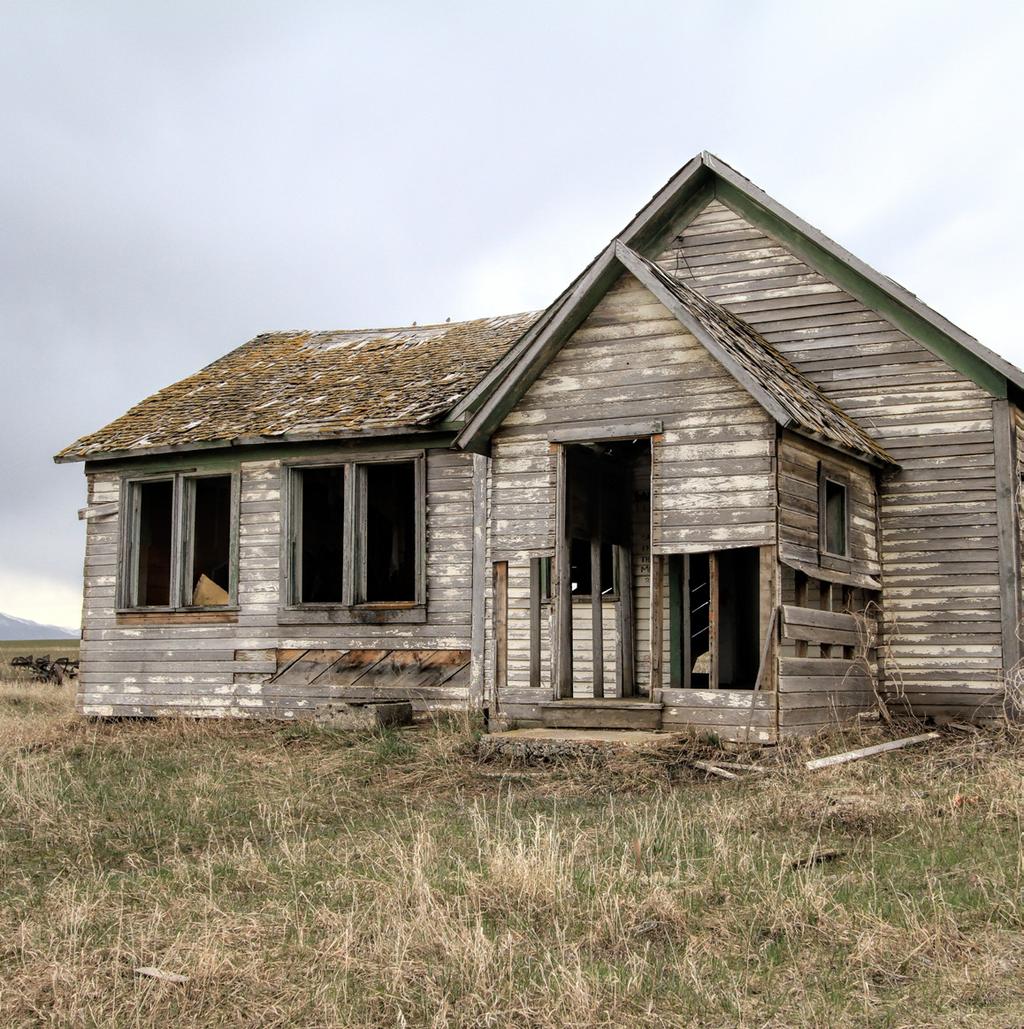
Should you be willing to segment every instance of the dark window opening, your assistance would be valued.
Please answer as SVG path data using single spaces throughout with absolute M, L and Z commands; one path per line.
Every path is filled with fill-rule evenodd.
M 571 542 L 570 553 L 570 572 L 571 594 L 575 597 L 590 597 L 592 592 L 591 541 L 573 538 Z M 614 568 L 613 556 L 614 552 L 612 543 L 601 543 L 600 548 L 600 579 L 602 596 L 611 597 L 615 594 Z
M 842 484 L 826 479 L 824 485 L 825 523 L 825 550 L 828 554 L 847 556 L 847 488 Z
M 301 478 L 301 565 L 301 587 L 299 601 L 303 603 L 341 603 L 343 595 L 344 517 L 345 491 L 343 466 L 305 469 L 297 473 Z
M 363 466 L 366 497 L 365 572 L 365 601 L 369 603 L 416 601 L 416 487 L 414 462 L 372 464 Z
M 171 593 L 173 499 L 174 486 L 172 479 L 135 484 L 138 518 L 138 552 L 137 556 L 135 606 L 170 606 Z
M 229 604 L 231 537 L 230 533 L 232 481 L 230 476 L 199 477 L 193 480 L 192 575 L 190 602 L 198 606 L 222 606 Z

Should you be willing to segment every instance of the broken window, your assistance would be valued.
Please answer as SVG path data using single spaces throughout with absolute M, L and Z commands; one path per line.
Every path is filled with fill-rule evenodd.
M 136 566 L 134 570 L 135 585 L 132 606 L 149 607 L 170 606 L 171 587 L 174 479 L 135 483 L 136 533 Z
M 187 602 L 195 606 L 223 606 L 229 603 L 230 595 L 232 481 L 230 475 L 195 478 L 190 481 L 191 505 L 189 533 L 192 544 Z
M 303 603 L 341 603 L 343 599 L 345 480 L 345 466 L 299 469 L 296 473 L 299 489 L 300 525 L 298 562 L 300 568 L 298 600 Z
M 418 460 L 346 463 L 327 467 L 293 467 L 291 477 L 292 603 L 346 606 L 361 604 L 415 604 L 421 595 L 421 555 L 424 516 L 422 496 L 418 485 L 422 461 Z
M 824 554 L 843 557 L 848 556 L 848 486 L 838 479 L 822 473 L 819 491 L 819 545 Z
M 118 593 L 126 607 L 150 608 L 218 607 L 230 604 L 233 596 L 232 557 L 234 534 L 233 499 L 235 479 L 231 474 L 208 476 L 178 474 L 165 478 L 127 482 L 130 516 L 125 525 L 123 570 Z
M 366 501 L 365 540 L 365 589 L 363 598 L 367 603 L 415 601 L 417 580 L 416 565 L 417 554 L 415 465 L 411 462 L 371 464 L 363 466 Z

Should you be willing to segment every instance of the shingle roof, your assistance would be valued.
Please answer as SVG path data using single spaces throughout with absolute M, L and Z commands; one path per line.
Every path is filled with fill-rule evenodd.
M 286 437 L 317 438 L 343 433 L 425 427 L 448 411 L 512 345 L 537 317 L 535 312 L 455 323 L 382 329 L 271 333 L 260 335 L 194 374 L 150 396 L 105 427 L 76 441 L 56 455 L 58 461 L 81 460 L 113 453 L 155 451 L 180 445 L 222 443 Z
M 620 243 L 615 250 L 620 261 L 650 287 L 658 287 L 677 301 L 680 309 L 675 312 L 711 351 L 780 422 L 877 461 L 894 464 L 893 458 L 862 428 L 830 400 L 808 379 L 744 321 L 652 262 Z

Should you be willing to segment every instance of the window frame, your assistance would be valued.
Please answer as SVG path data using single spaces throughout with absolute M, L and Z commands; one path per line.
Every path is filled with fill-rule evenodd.
M 850 476 L 845 472 L 821 462 L 818 471 L 818 541 L 819 559 L 827 559 L 831 561 L 852 562 L 851 519 L 851 487 Z M 836 552 L 829 549 L 828 544 L 827 511 L 827 487 L 830 483 L 843 489 L 843 508 L 845 552 Z
M 368 454 L 336 454 L 292 459 L 282 462 L 284 497 L 281 566 L 281 620 L 287 623 L 316 622 L 422 622 L 426 620 L 427 554 L 426 453 L 422 450 Z M 409 600 L 365 602 L 366 490 L 365 467 L 379 464 L 412 464 L 414 469 L 415 583 L 414 598 Z M 311 469 L 343 467 L 345 496 L 343 519 L 342 598 L 340 602 L 301 602 L 301 472 Z
M 120 496 L 125 499 L 119 537 L 116 594 L 117 599 L 116 614 L 229 612 L 238 611 L 238 596 L 240 477 L 238 469 L 187 469 L 121 476 Z M 192 547 L 195 492 L 191 483 L 204 478 L 230 478 L 230 483 L 228 603 L 223 605 L 197 605 L 186 602 L 185 583 L 191 580 L 194 558 Z M 138 573 L 137 557 L 140 529 L 140 485 L 169 481 L 172 485 L 169 605 L 143 605 L 137 603 Z

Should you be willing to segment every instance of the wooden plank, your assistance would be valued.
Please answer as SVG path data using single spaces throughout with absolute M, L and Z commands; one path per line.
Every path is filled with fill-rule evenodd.
M 709 577 L 709 607 L 708 611 L 709 627 L 708 631 L 709 651 L 709 689 L 719 689 L 719 630 L 720 608 L 718 564 L 717 554 L 711 551 L 708 555 Z
M 367 672 L 386 657 L 390 651 L 379 649 L 355 649 L 347 651 L 339 657 L 317 678 L 309 684 L 313 685 L 348 686 L 353 685 Z
M 809 770 L 815 770 L 835 766 L 903 748 L 912 745 L 940 738 L 940 733 L 936 732 L 927 733 L 862 748 L 822 758 L 810 760 L 805 763 L 805 767 Z
M 616 663 L 617 693 L 618 697 L 630 697 L 636 694 L 634 604 L 632 566 L 632 553 L 630 548 L 616 545 L 615 553 L 619 568 L 618 582 L 619 586 L 619 601 L 617 607 L 618 638 L 617 643 L 618 659 Z
M 649 688 L 651 696 L 654 696 L 654 691 L 660 689 L 663 681 L 664 621 L 664 582 L 665 558 L 653 553 L 650 558 L 650 569 L 649 602 L 650 606 L 649 621 L 649 655 L 650 675 Z
M 603 663 L 604 657 L 602 589 L 601 574 L 601 541 L 593 538 L 590 545 L 591 589 L 591 645 L 592 649 L 591 662 L 593 697 L 598 698 L 604 697 L 604 678 Z
M 1017 468 L 1016 437 L 1012 424 L 1012 413 L 1008 401 L 1000 398 L 992 401 L 995 460 L 999 566 L 1000 607 L 1002 627 L 1003 668 L 1007 673 L 1020 662 L 1022 649 L 1019 635 L 1021 628 L 1021 566 L 1020 539 L 1016 506 L 1020 480 Z
M 471 600 L 470 613 L 471 635 L 471 692 L 473 705 L 479 707 L 484 703 L 485 682 L 487 543 L 487 524 L 488 520 L 487 497 L 488 458 L 479 454 L 472 454 L 472 485 L 473 518 L 471 564 Z M 434 583 L 428 582 L 428 587 L 432 587 Z M 428 517 L 432 510 L 428 507 Z
M 493 593 L 494 647 L 494 668 L 492 701 L 495 713 L 500 709 L 500 699 L 501 693 L 508 683 L 508 616 L 509 612 L 508 595 L 508 561 L 496 561 L 493 566 Z
M 572 602 L 571 593 L 570 542 L 568 536 L 567 488 L 566 477 L 566 449 L 556 444 L 556 481 L 555 518 L 556 522 L 553 597 L 555 629 L 552 640 L 554 668 L 554 698 L 572 698 L 573 686 Z
M 544 558 L 534 556 L 530 561 L 529 655 L 529 682 L 531 688 L 539 688 L 541 684 L 541 639 L 542 579 L 541 568 Z

